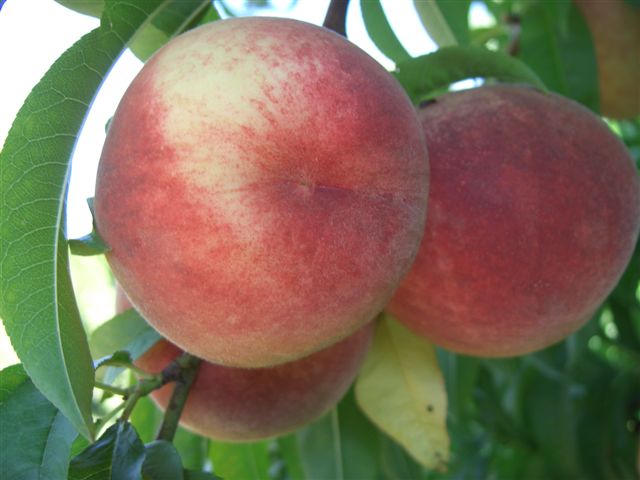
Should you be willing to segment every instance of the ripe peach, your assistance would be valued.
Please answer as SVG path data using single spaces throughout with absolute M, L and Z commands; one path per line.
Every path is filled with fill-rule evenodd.
M 428 168 L 423 135 L 413 107 L 398 83 L 376 62 L 344 38 L 322 28 L 294 20 L 253 17 L 214 22 L 177 37 L 152 57 L 128 89 L 111 123 L 98 172 L 95 206 L 97 228 L 111 250 L 106 256 L 116 276 L 141 314 L 175 345 L 212 362 L 241 367 L 269 366 L 303 357 L 343 339 L 371 320 L 386 304 L 415 257 L 423 231 L 426 206 Z
M 547 346 L 572 333 L 588 320 L 615 285 L 630 258 L 638 234 L 640 213 L 640 187 L 637 171 L 627 150 L 600 119 L 574 101 L 523 86 L 487 86 L 441 96 L 419 111 L 429 149 L 431 170 L 430 209 L 422 245 L 414 266 L 390 303 L 389 311 L 411 329 L 450 350 L 480 356 L 509 356 L 527 353 Z
M 253 441 L 280 435 L 293 431 L 321 416 L 338 402 L 353 381 L 363 361 L 370 344 L 375 322 L 370 322 L 355 333 L 336 344 L 304 358 L 269 368 L 248 369 L 229 367 L 203 362 L 191 388 L 180 421 L 181 425 L 201 435 L 224 441 Z M 165 340 L 161 340 L 135 362 L 137 366 L 149 372 L 158 373 L 180 354 L 182 350 Z M 167 408 L 173 389 L 173 384 L 168 384 L 150 395 L 162 410 Z M 131 306 L 120 289 L 117 299 L 117 311 L 124 311 Z
M 640 114 L 640 7 L 632 5 L 625 0 L 574 0 L 588 25 L 592 35 L 597 58 L 601 109 L 603 115 L 613 118 L 632 118 Z

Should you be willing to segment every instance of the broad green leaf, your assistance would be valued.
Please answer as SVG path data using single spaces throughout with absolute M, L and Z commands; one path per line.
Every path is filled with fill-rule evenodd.
M 414 5 L 421 21 L 431 38 L 441 47 L 458 45 L 458 41 L 441 8 L 439 0 L 414 0 Z
M 180 455 L 184 468 L 195 470 L 202 470 L 206 464 L 208 459 L 209 445 L 209 440 L 206 438 L 191 432 L 179 426 L 173 440 L 173 444 Z
M 78 433 L 71 423 L 36 389 L 21 365 L 14 365 L 0 371 L 0 464 L 3 479 L 21 479 L 62 480 L 67 478 L 67 468 L 72 444 Z
M 446 428 L 447 403 L 445 388 L 433 346 L 413 333 L 387 315 L 380 323 L 375 335 L 373 345 L 365 361 L 355 387 L 357 401 L 361 408 L 378 427 L 404 447 L 414 458 L 427 468 L 441 468 L 447 463 L 449 452 L 449 440 Z
M 156 440 L 145 446 L 145 457 L 142 466 L 142 476 L 143 480 L 183 480 L 183 470 L 180 456 L 176 449 L 171 442 L 164 440 Z
M 110 12 L 111 20 L 82 38 L 56 61 L 28 97 L 15 120 L 0 154 L 0 181 L 2 185 L 2 200 L 0 204 L 0 288 L 0 313 L 15 350 L 34 383 L 71 421 L 86 436 L 92 436 L 91 399 L 93 372 L 88 346 L 75 301 L 69 275 L 66 242 L 63 237 L 64 200 L 70 171 L 69 158 L 88 108 L 105 75 L 124 48 L 125 42 L 145 20 L 147 12 L 115 3 Z
M 380 0 L 360 0 L 362 15 L 366 30 L 371 39 L 382 53 L 395 62 L 411 58 L 401 43 L 397 38 L 387 19 L 382 6 Z
M 395 75 L 405 89 L 412 100 L 416 103 L 460 80 L 479 77 L 496 79 L 505 82 L 526 83 L 546 91 L 544 84 L 532 70 L 524 63 L 503 53 L 495 52 L 480 47 L 470 46 L 461 47 L 457 46 L 442 48 L 435 52 L 398 63 L 396 67 Z
M 141 476 L 141 469 L 145 456 L 145 449 L 131 423 L 118 421 L 106 430 L 100 438 L 72 460 L 69 467 L 69 480 L 139 480 Z
M 268 443 L 265 441 L 250 443 L 231 443 L 212 441 L 210 444 L 210 450 L 209 455 L 213 465 L 213 470 L 215 474 L 227 480 L 269 480 L 269 458 Z
M 91 400 L 93 371 L 85 333 L 82 327 L 68 272 L 68 251 L 63 234 L 64 203 L 70 170 L 69 159 L 89 106 L 105 76 L 136 31 L 174 2 L 151 0 L 135 4 L 127 1 L 107 0 L 101 26 L 83 37 L 57 60 L 30 94 L 15 120 L 0 154 L 0 181 L 2 194 L 0 206 L 0 314 L 15 350 L 35 385 L 74 425 L 85 436 L 92 437 Z M 190 15 L 202 8 L 203 1 L 194 4 Z
M 154 344 L 162 338 L 144 319 L 135 309 L 130 309 L 116 315 L 96 329 L 91 336 L 90 341 L 91 352 L 94 358 L 100 358 L 109 356 L 117 351 L 128 351 L 134 361 Z
M 310 480 L 334 479 L 339 480 L 367 478 L 376 478 L 380 471 L 378 448 L 378 433 L 376 429 L 362 413 L 356 405 L 353 393 L 351 390 L 337 407 L 317 421 L 297 432 L 296 437 L 300 455 L 306 476 Z
M 599 100 L 597 68 L 593 45 L 588 28 L 575 6 L 567 0 L 554 2 L 533 2 L 521 17 L 521 33 L 519 43 L 519 57 L 536 72 L 550 89 L 584 104 L 595 111 L 598 111 Z

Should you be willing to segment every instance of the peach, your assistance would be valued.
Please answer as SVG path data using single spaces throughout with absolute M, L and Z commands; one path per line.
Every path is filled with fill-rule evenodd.
M 397 81 L 370 57 L 339 35 L 319 27 L 293 20 L 253 17 L 214 22 L 178 36 L 151 58 L 126 92 L 111 123 L 99 166 L 95 202 L 96 225 L 111 250 L 106 256 L 116 276 L 141 314 L 161 333 L 181 348 L 212 362 L 239 367 L 269 367 L 306 356 L 349 336 L 369 321 L 384 307 L 415 259 L 424 228 L 428 175 L 424 137 L 413 107 Z
M 608 117 L 621 119 L 634 117 L 640 115 L 640 7 L 632 5 L 625 0 L 574 0 L 585 20 L 591 32 L 597 58 L 601 108 L 602 114 Z
M 259 440 L 291 432 L 318 418 L 334 406 L 346 392 L 360 368 L 370 344 L 375 322 L 370 322 L 355 333 L 334 345 L 301 359 L 269 368 L 247 369 L 217 365 L 209 362 L 203 362 L 191 387 L 180 421 L 181 425 L 198 434 L 218 440 L 237 442 Z M 182 350 L 165 340 L 161 340 L 135 362 L 137 366 L 151 373 L 158 373 L 180 354 Z M 152 399 L 164 411 L 170 400 L 174 385 L 169 384 L 151 393 Z M 117 299 L 117 310 L 120 312 L 132 307 L 120 289 Z
M 540 349 L 562 339 L 585 323 L 612 290 L 630 259 L 638 235 L 640 212 L 640 186 L 637 171 L 627 150 L 600 119 L 574 101 L 521 86 L 502 85 L 445 94 L 419 111 L 429 149 L 431 170 L 430 209 L 422 245 L 415 264 L 390 303 L 389 311 L 408 327 L 449 350 L 479 356 L 509 356 L 523 354 Z

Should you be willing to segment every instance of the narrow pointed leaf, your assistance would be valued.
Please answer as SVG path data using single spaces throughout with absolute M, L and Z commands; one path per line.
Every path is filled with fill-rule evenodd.
M 176 2 L 153 0 L 138 2 L 108 0 L 105 4 L 101 26 L 83 37 L 56 61 L 28 97 L 15 120 L 0 154 L 0 181 L 2 194 L 0 204 L 0 313 L 13 346 L 34 384 L 55 406 L 59 408 L 83 435 L 92 437 L 91 398 L 93 371 L 87 341 L 80 319 L 68 271 L 68 249 L 63 234 L 64 202 L 70 171 L 69 158 L 88 109 L 104 77 L 136 32 L 151 19 Z M 194 10 L 179 9 L 184 18 L 175 19 L 175 28 L 182 28 L 206 1 L 186 1 Z
M 472 0 L 458 0 L 454 1 L 448 0 L 436 0 L 439 9 L 454 37 L 458 45 L 465 45 L 469 43 L 470 36 L 469 27 L 469 11 Z
M 542 90 L 546 90 L 545 86 L 533 70 L 521 61 L 500 52 L 494 52 L 480 47 L 468 46 L 462 47 L 457 46 L 442 48 L 435 52 L 398 63 L 396 68 L 395 75 L 415 103 L 420 101 L 458 81 L 473 78 L 492 78 L 504 82 L 529 84 Z
M 457 45 L 458 41 L 455 36 L 437 0 L 414 0 L 414 6 L 423 25 L 432 39 L 436 43 L 441 47 Z
M 66 244 L 62 235 L 65 196 L 69 174 L 69 159 L 78 133 L 90 104 L 103 78 L 125 46 L 124 42 L 146 18 L 142 10 L 138 10 L 122 23 L 116 10 L 112 25 L 106 24 L 86 35 L 58 59 L 30 94 L 15 120 L 0 154 L 0 181 L 2 185 L 2 197 L 0 205 L 0 240 L 2 247 L 0 255 L 0 311 L 13 346 L 34 383 L 72 422 L 86 436 L 91 436 L 91 395 L 93 372 L 88 346 L 75 301 L 69 276 Z
M 145 458 L 142 467 L 142 475 L 144 480 L 184 480 L 181 458 L 175 447 L 169 442 L 165 440 L 156 440 L 145 446 Z
M 357 406 L 351 390 L 340 403 L 329 413 L 317 421 L 297 432 L 296 436 L 300 455 L 306 477 L 311 480 L 317 480 L 329 478 L 339 480 L 367 478 L 378 478 L 380 471 L 379 456 L 378 433 L 376 429 L 363 414 Z
M 268 443 L 265 441 L 250 443 L 239 443 L 211 442 L 210 449 L 210 458 L 213 464 L 213 470 L 216 475 L 229 480 L 235 479 L 252 480 L 269 480 L 269 458 Z
M 134 428 L 129 422 L 118 422 L 107 429 L 100 438 L 72 460 L 69 467 L 69 480 L 139 480 L 141 476 L 141 470 L 145 455 L 145 449 Z
M 355 388 L 358 404 L 371 420 L 382 430 L 400 444 L 419 462 L 427 468 L 443 468 L 449 457 L 449 440 L 446 427 L 447 402 L 443 378 L 437 363 L 436 355 L 432 345 L 412 333 L 393 319 L 387 315 L 382 321 L 377 329 L 372 348 L 366 358 Z
M 3 479 L 18 479 L 63 480 L 67 478 L 67 469 L 71 447 L 78 433 L 71 423 L 36 389 L 21 365 L 13 365 L 0 372 L 0 463 Z
M 382 53 L 395 62 L 407 59 L 411 57 L 396 36 L 387 19 L 382 6 L 380 0 L 360 0 L 361 9 L 364 23 L 368 34 L 371 39 Z
M 89 234 L 80 238 L 68 240 L 69 247 L 72 254 L 82 256 L 87 256 L 98 255 L 106 253 L 109 249 L 105 242 L 100 236 L 97 231 L 94 230 Z

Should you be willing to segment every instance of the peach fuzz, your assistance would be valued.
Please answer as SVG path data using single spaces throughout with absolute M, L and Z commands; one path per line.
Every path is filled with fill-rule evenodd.
M 358 372 L 370 345 L 375 323 L 371 322 L 355 333 L 334 345 L 301 359 L 269 368 L 249 369 L 222 366 L 207 362 L 203 362 L 191 387 L 180 421 L 181 425 L 201 435 L 219 440 L 236 442 L 261 440 L 291 432 L 318 418 L 332 408 L 344 395 Z M 135 362 L 138 367 L 151 373 L 158 373 L 183 352 L 167 340 L 161 340 Z M 153 400 L 163 411 L 168 406 L 174 386 L 169 384 L 151 394 Z M 117 311 L 122 312 L 132 306 L 119 288 L 117 299 Z
M 414 260 L 424 228 L 428 178 L 425 141 L 413 107 L 396 80 L 371 58 L 338 34 L 299 21 L 269 18 L 241 18 L 215 22 L 174 38 L 148 62 L 126 92 L 111 123 L 99 166 L 95 200 L 96 225 L 111 250 L 106 256 L 116 276 L 141 314 L 164 336 L 179 347 L 211 362 L 240 367 L 266 367 L 300 358 L 340 341 L 370 321 L 385 305 Z
M 566 337 L 588 321 L 617 282 L 630 259 L 637 238 L 640 221 L 640 181 L 629 152 L 601 120 L 579 104 L 554 94 L 546 94 L 524 86 L 489 86 L 444 95 L 419 110 L 429 149 L 431 170 L 430 209 L 422 245 L 415 264 L 390 303 L 389 311 L 408 327 L 446 349 L 478 356 L 514 356 L 538 350 Z

